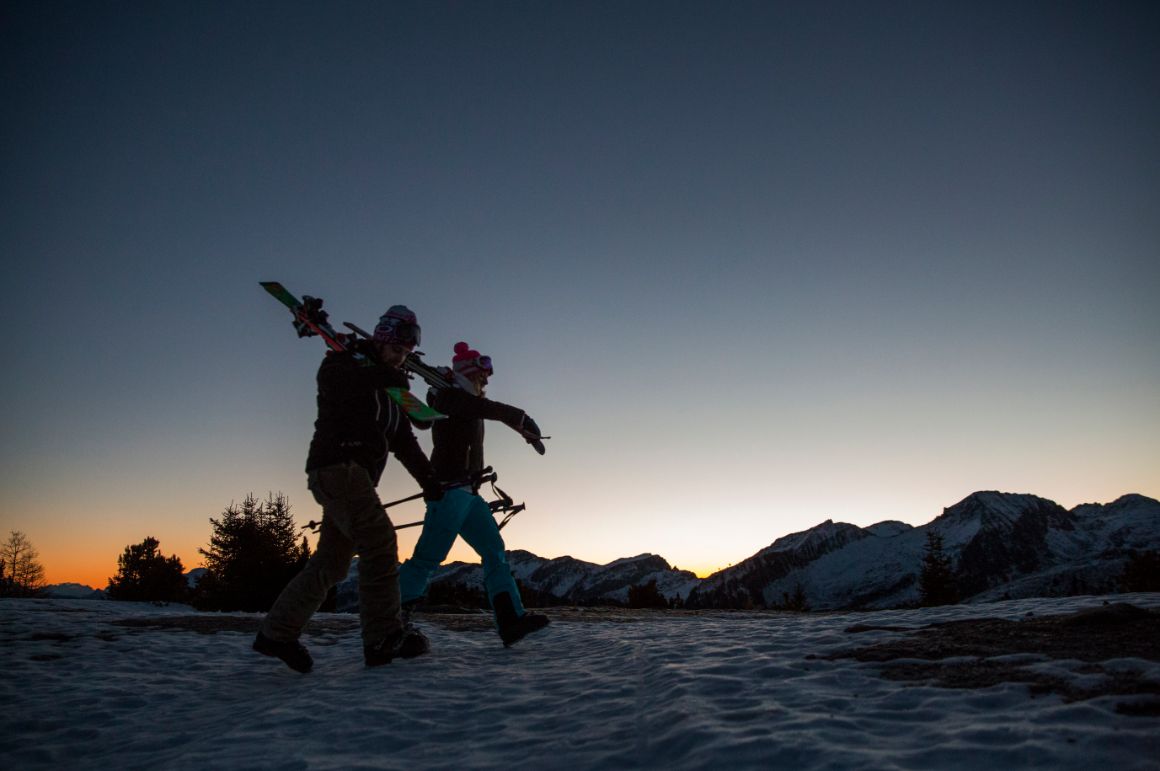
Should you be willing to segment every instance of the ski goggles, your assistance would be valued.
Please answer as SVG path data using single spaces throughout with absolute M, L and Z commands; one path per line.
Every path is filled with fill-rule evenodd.
M 482 355 L 471 359 L 458 361 L 455 365 L 456 370 L 465 374 L 472 374 L 480 372 L 490 377 L 493 373 L 492 361 L 490 356 Z
M 421 328 L 419 324 L 396 319 L 386 318 L 377 325 L 374 332 L 374 339 L 383 342 L 400 344 L 412 347 L 419 345 L 421 338 Z

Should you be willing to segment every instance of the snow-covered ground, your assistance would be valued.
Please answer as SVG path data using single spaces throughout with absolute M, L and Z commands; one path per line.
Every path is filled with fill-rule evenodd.
M 9 769 L 60 768 L 593 768 L 980 769 L 1160 769 L 1160 726 L 1153 707 L 1123 715 L 1116 706 L 1157 696 L 1103 696 L 1070 702 L 1012 681 L 983 688 L 949 688 L 883 678 L 881 664 L 819 658 L 840 650 L 894 639 L 928 623 L 980 617 L 1019 619 L 1099 606 L 1100 597 L 1025 600 L 924 610 L 829 614 L 641 614 L 562 611 L 548 630 L 507 650 L 479 618 L 419 617 L 434 646 L 433 655 L 376 669 L 364 669 L 355 617 L 321 614 L 304 640 L 315 655 L 315 672 L 303 676 L 249 650 L 257 614 L 199 614 L 186 607 L 71 600 L 0 600 L 0 766 Z M 1017 661 L 1089 687 L 1102 676 L 1084 662 L 1020 655 Z M 1138 658 L 1103 661 L 1102 668 L 1160 685 L 1160 663 Z M 1160 607 L 1160 594 L 1136 594 L 1107 598 L 1149 608 Z M 851 634 L 852 625 L 895 627 Z

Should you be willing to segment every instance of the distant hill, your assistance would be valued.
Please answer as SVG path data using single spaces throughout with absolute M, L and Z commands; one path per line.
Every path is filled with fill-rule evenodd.
M 865 528 L 827 520 L 811 529 L 782 537 L 742 562 L 703 579 L 671 567 L 661 556 L 644 554 L 600 565 L 565 556 L 550 560 L 519 549 L 508 552 L 513 573 L 534 604 L 628 604 L 629 589 L 655 583 L 657 592 L 673 605 L 697 608 L 772 608 L 792 606 L 795 600 L 814 610 L 875 609 L 915 605 L 919 598 L 918 581 L 928 530 L 942 535 L 945 554 L 951 559 L 957 588 L 964 601 L 1114 592 L 1132 554 L 1160 549 L 1160 502 L 1140 495 L 1126 495 L 1109 504 L 1084 504 L 1068 511 L 1052 501 L 1032 495 L 984 491 L 969 496 L 919 528 L 888 520 Z M 458 562 L 441 567 L 432 581 L 431 601 L 479 602 L 483 597 L 481 566 Z M 339 592 L 339 609 L 357 606 L 357 578 L 354 568 Z
M 46 586 L 45 593 L 47 597 L 66 599 L 86 599 L 101 600 L 105 599 L 105 592 L 85 585 L 74 583 L 62 583 Z
M 945 554 L 951 559 L 958 593 L 965 601 L 1038 596 L 1063 596 L 1114 591 L 1131 554 L 1160 548 L 1160 502 L 1140 495 L 1126 495 L 1107 505 L 1085 504 L 1068 511 L 1051 501 L 1036 496 L 988 491 L 974 493 L 920 528 L 887 521 L 867 528 L 832 522 L 781 539 L 744 562 L 706 578 L 686 599 L 690 607 L 775 607 L 800 587 L 811 610 L 901 607 L 917 603 L 921 561 L 930 529 L 942 536 Z

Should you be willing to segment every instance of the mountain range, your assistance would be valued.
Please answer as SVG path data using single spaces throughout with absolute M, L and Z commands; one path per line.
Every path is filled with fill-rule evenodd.
M 1133 555 L 1160 551 L 1160 501 L 1133 493 L 1106 504 L 1083 504 L 1069 510 L 1035 495 L 982 491 L 966 497 L 923 526 L 887 521 L 864 527 L 828 520 L 808 530 L 784 536 L 743 561 L 704 578 L 671 566 L 663 557 L 647 553 L 601 565 L 566 556 L 548 559 L 523 550 L 508 551 L 509 562 L 528 606 L 569 605 L 646 605 L 695 608 L 785 608 L 819 610 L 879 609 L 912 606 L 920 601 L 919 579 L 930 533 L 940 536 L 958 596 L 965 602 L 1115 592 Z M 433 577 L 429 600 L 436 604 L 483 604 L 482 572 L 479 564 L 456 562 L 442 566 Z M 338 588 L 338 610 L 357 611 L 357 561 Z M 74 584 L 49 587 L 50 595 L 101 598 L 104 593 Z M 204 570 L 190 571 L 191 583 Z
M 643 554 L 600 565 L 568 557 L 547 559 L 519 549 L 508 552 L 512 570 L 525 593 L 532 593 L 539 604 L 629 604 L 629 590 L 655 584 L 656 592 L 672 606 L 695 608 L 763 608 L 797 606 L 817 610 L 878 609 L 916 605 L 919 600 L 919 577 L 930 531 L 941 537 L 944 555 L 950 560 L 958 596 L 966 602 L 1038 596 L 1060 596 L 1116 591 L 1129 559 L 1136 553 L 1160 550 L 1160 501 L 1131 493 L 1107 504 L 1084 504 L 1068 510 L 1052 501 L 1032 495 L 985 491 L 973 493 L 922 527 L 889 520 L 865 528 L 828 520 L 810 529 L 784 536 L 744 561 L 702 579 L 687 571 L 677 570 L 659 555 Z M 433 579 L 432 596 L 447 594 L 447 587 L 482 593 L 482 574 L 478 564 L 457 562 L 442 566 Z

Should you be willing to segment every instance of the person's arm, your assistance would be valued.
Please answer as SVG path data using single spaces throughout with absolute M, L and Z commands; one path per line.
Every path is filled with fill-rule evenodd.
M 390 450 L 420 486 L 423 491 L 425 500 L 430 501 L 442 499 L 442 487 L 436 477 L 432 464 L 418 443 L 409 423 L 403 422 L 390 441 Z
M 518 433 L 542 455 L 545 451 L 541 440 L 542 434 L 537 424 L 522 409 L 483 397 L 474 395 L 455 388 L 431 389 L 428 400 L 432 407 L 448 415 L 470 419 L 482 419 L 500 421 Z

